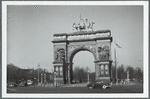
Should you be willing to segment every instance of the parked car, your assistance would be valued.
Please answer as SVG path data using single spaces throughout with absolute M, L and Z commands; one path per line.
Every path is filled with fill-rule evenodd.
M 32 85 L 33 81 L 31 80 L 27 80 L 27 85 L 29 85 L 27 86 Z
M 111 87 L 111 84 L 109 83 L 105 83 L 102 81 L 93 81 L 91 82 L 86 86 L 91 89 L 96 88 L 101 88 L 105 89 Z
M 27 86 L 26 85 L 26 81 L 20 81 L 18 82 L 17 82 L 16 86 L 19 87 Z
M 23 87 L 24 85 L 25 87 L 27 82 L 26 81 L 21 81 L 21 83 L 19 85 Z
M 9 87 L 15 87 L 16 85 L 16 83 L 14 82 L 8 82 L 7 85 Z

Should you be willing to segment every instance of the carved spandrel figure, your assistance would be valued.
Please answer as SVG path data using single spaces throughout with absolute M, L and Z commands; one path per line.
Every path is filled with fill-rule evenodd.
M 55 60 L 58 62 L 63 62 L 63 58 L 65 54 L 65 50 L 62 48 L 58 49 L 55 53 Z
M 98 47 L 99 59 L 100 60 L 108 60 L 109 58 L 109 46 L 105 45 L 107 46 L 102 47 Z

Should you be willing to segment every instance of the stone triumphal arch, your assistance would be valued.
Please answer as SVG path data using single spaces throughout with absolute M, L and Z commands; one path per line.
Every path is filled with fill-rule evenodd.
M 73 79 L 73 65 L 72 61 L 75 54 L 80 51 L 85 50 L 90 52 L 93 54 L 95 61 L 94 60 L 95 66 L 95 79 L 98 80 L 106 80 L 110 81 L 111 79 L 111 62 L 112 64 L 111 57 L 111 41 L 112 43 L 111 31 L 109 30 L 99 30 L 93 31 L 92 28 L 88 28 L 89 24 L 87 27 L 84 23 L 83 25 L 79 24 L 78 26 L 74 26 L 76 25 L 74 22 L 73 27 L 76 31 L 71 33 L 67 33 L 55 34 L 53 36 L 54 38 L 52 42 L 53 42 L 54 50 L 54 63 L 53 61 L 54 70 L 56 74 L 56 79 L 62 81 L 62 83 L 71 83 Z

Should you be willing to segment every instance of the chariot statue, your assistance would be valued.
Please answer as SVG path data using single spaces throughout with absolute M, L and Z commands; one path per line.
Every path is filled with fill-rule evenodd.
M 73 22 L 73 26 L 71 27 L 73 27 L 73 31 L 90 31 L 88 30 L 93 31 L 93 25 L 96 23 L 92 22 L 88 22 L 88 19 L 82 18 L 81 17 L 81 13 L 80 16 L 80 20 L 78 24 L 74 23 Z

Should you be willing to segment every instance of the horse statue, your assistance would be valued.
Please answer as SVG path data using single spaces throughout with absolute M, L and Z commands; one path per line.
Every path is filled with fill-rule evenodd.
M 72 25 L 73 29 L 73 31 L 77 30 L 77 32 L 79 27 L 75 24 L 77 23 L 73 23 L 73 27 Z
M 87 28 L 92 30 L 93 32 L 93 24 L 94 24 L 96 23 L 92 22 L 88 24 Z
M 78 25 L 80 30 L 85 30 L 86 26 L 84 21 L 86 20 L 82 18 L 81 17 L 80 22 Z
M 73 27 L 72 25 L 73 29 L 73 31 L 77 30 L 75 31 L 81 30 L 79 31 L 84 30 L 92 30 L 93 32 L 93 24 L 96 24 L 93 22 L 89 23 L 88 20 L 89 19 L 81 18 L 81 14 L 80 16 L 80 20 L 79 24 L 73 23 Z

